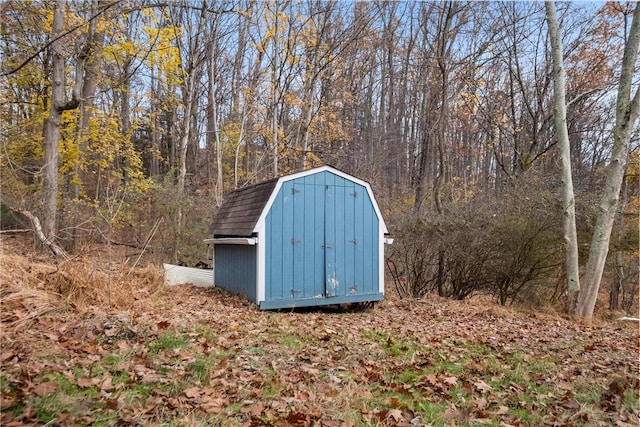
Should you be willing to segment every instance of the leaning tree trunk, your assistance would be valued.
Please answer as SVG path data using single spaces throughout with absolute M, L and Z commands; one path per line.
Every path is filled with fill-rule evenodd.
M 563 212 L 563 231 L 565 246 L 565 263 L 567 286 L 570 295 L 574 296 L 580 290 L 579 275 L 578 248 L 575 215 L 575 200 L 572 180 L 571 157 L 566 116 L 565 83 L 565 78 L 559 26 L 556 15 L 555 2 L 545 1 L 548 31 L 552 49 L 554 86 L 554 119 L 561 162 L 561 172 Z
M 604 192 L 601 199 L 592 238 L 588 261 L 583 278 L 583 285 L 578 296 L 575 314 L 586 319 L 592 319 L 608 252 L 611 233 L 617 209 L 621 187 L 628 159 L 628 152 L 632 129 L 640 109 L 640 88 L 636 88 L 635 96 L 631 100 L 631 91 L 634 75 L 634 68 L 640 42 L 640 7 L 636 5 L 629 35 L 625 46 L 618 89 L 614 133 L 613 148 L 605 179 Z

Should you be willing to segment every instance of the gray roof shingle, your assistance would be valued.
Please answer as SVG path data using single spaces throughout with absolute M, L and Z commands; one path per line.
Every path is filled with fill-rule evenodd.
M 216 237 L 251 237 L 256 223 L 276 185 L 278 181 L 278 177 L 264 182 L 230 192 L 226 197 L 224 202 L 217 212 L 209 231 Z

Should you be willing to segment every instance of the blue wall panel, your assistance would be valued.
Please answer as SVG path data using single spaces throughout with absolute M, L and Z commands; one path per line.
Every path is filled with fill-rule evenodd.
M 214 285 L 232 293 L 236 293 L 244 295 L 250 300 L 257 303 L 256 272 L 256 246 L 234 245 L 214 245 L 214 257 L 215 261 L 214 280 Z

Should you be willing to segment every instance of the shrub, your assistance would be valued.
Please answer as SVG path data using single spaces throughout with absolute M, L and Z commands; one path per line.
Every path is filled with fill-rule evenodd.
M 389 250 L 386 262 L 396 290 L 401 297 L 421 297 L 431 292 L 443 296 L 461 300 L 477 292 L 489 293 L 501 304 L 513 303 L 540 292 L 557 276 L 561 268 L 562 244 L 559 218 L 555 218 L 554 202 L 549 194 L 539 193 L 534 199 L 524 198 L 515 190 L 512 197 L 508 192 L 501 203 L 488 203 L 487 199 L 473 200 L 456 213 L 424 220 L 410 218 L 398 221 L 398 226 L 393 232 L 396 241 Z

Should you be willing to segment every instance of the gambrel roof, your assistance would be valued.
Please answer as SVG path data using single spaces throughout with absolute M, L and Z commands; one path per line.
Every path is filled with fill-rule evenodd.
M 250 186 L 233 191 L 227 194 L 223 203 L 216 213 L 209 231 L 214 238 L 241 237 L 255 237 L 257 225 L 260 221 L 264 222 L 264 218 L 270 208 L 273 201 L 283 182 L 310 175 L 327 171 L 343 178 L 357 183 L 365 187 L 368 195 L 372 202 L 375 211 L 381 222 L 384 234 L 388 233 L 387 229 L 372 192 L 369 184 L 357 178 L 340 171 L 330 166 L 323 166 L 307 170 L 290 175 L 272 179 Z

